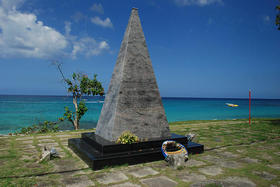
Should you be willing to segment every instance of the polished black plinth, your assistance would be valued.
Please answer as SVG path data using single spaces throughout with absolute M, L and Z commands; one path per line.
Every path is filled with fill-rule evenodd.
M 82 159 L 94 170 L 101 169 L 107 166 L 126 164 L 134 164 L 154 161 L 164 159 L 164 158 L 161 152 L 161 147 L 162 143 L 166 140 L 174 140 L 184 145 L 187 149 L 190 154 L 196 154 L 204 152 L 204 146 L 193 142 L 188 142 L 187 137 L 175 134 L 172 134 L 170 138 L 166 139 L 150 139 L 147 141 L 137 143 L 129 144 L 117 144 L 104 139 L 101 137 L 93 133 L 83 133 L 81 138 L 68 139 L 68 146 Z

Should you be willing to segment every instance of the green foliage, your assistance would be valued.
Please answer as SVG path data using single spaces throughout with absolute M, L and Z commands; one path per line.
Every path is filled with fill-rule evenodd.
M 68 107 L 63 108 L 65 109 L 64 117 L 69 121 L 72 121 L 73 115 L 74 115 L 72 111 L 70 111 Z M 59 118 L 63 121 L 64 121 L 64 118 Z
M 85 104 L 84 101 L 80 101 L 79 105 L 78 106 L 77 116 L 78 122 L 80 120 L 82 116 L 86 113 L 88 109 Z
M 59 130 L 59 126 L 58 123 L 60 122 L 55 122 L 45 121 L 42 123 L 34 124 L 30 126 L 21 128 L 20 130 L 15 133 L 16 134 L 29 134 L 40 133 L 44 133 L 57 132 Z
M 276 9 L 278 12 L 277 16 L 276 14 L 276 18 L 275 23 L 277 27 L 278 25 L 278 30 L 280 30 L 280 5 L 278 5 L 277 7 L 276 5 Z M 279 0 L 279 2 L 280 2 L 280 1 Z
M 130 144 L 134 143 L 139 142 L 139 138 L 135 135 L 129 131 L 124 131 L 121 135 L 117 140 L 116 143 L 125 144 Z
M 101 84 L 97 79 L 97 75 L 95 74 L 93 79 L 88 78 L 88 77 L 89 76 L 78 73 L 73 73 L 72 76 L 72 81 L 69 79 L 65 79 L 66 84 L 67 82 L 68 87 L 67 91 L 73 94 L 73 97 L 77 97 L 79 98 L 84 95 L 89 95 L 87 96 L 94 95 L 104 95 L 104 90 Z
M 104 90 L 101 84 L 97 79 L 97 75 L 95 74 L 93 78 L 94 79 L 90 79 L 85 75 L 78 73 L 73 73 L 72 76 L 72 80 L 68 79 L 64 79 L 68 87 L 68 89 L 67 87 L 68 92 L 72 93 L 73 97 L 73 103 L 75 107 L 75 112 L 70 111 L 68 107 L 65 107 L 65 109 L 64 118 L 61 118 L 61 120 L 65 120 L 63 119 L 65 118 L 72 123 L 75 129 L 79 129 L 79 122 L 83 115 L 87 112 L 88 108 L 87 108 L 85 103 L 80 98 L 84 95 L 90 96 L 91 94 L 92 96 L 99 95 L 104 95 Z

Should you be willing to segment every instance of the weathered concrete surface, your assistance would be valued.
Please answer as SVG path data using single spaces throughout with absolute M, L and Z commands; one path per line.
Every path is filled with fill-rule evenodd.
M 131 15 L 129 21 L 121 46 L 110 84 L 101 113 L 96 129 L 96 134 L 110 141 L 115 141 L 124 131 L 128 130 L 135 134 L 140 138 L 154 138 L 169 137 L 170 135 L 169 127 L 163 106 L 153 70 L 145 39 L 142 29 L 137 9 L 132 9 Z
M 145 177 L 149 175 L 156 175 L 160 173 L 156 171 L 149 167 L 144 167 L 142 168 L 134 168 L 128 171 L 128 174 L 134 175 L 133 176 L 138 178 Z
M 153 178 L 143 179 L 140 181 L 144 184 L 150 187 L 173 187 L 177 185 L 177 182 L 174 181 L 165 176 L 161 176 L 159 177 Z

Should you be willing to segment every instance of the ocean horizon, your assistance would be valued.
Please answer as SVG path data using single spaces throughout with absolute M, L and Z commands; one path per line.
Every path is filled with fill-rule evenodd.
M 30 126 L 30 125 L 46 121 L 56 121 L 58 118 L 63 116 L 65 106 L 67 106 L 73 110 L 72 96 L 38 95 L 0 95 L 0 134 L 6 134 L 17 131 L 22 127 Z M 249 108 L 249 102 L 248 98 L 203 98 L 181 97 L 162 97 L 162 100 L 167 118 L 168 122 L 196 120 L 219 120 L 242 119 L 248 118 Z M 252 98 L 252 118 L 280 118 L 280 99 L 262 99 Z M 96 127 L 102 107 L 104 101 L 104 97 L 93 96 L 95 97 L 83 97 L 89 110 L 80 121 L 81 129 L 87 129 Z M 68 130 L 73 129 L 72 125 L 68 122 L 63 122 L 61 125 L 61 130 Z M 239 105 L 238 107 L 230 107 L 225 104 L 227 103 L 231 103 Z

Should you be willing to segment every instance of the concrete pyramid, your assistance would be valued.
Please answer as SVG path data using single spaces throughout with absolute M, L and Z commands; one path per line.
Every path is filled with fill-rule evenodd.
M 96 134 L 109 141 L 115 141 L 123 132 L 127 130 L 135 134 L 141 139 L 162 138 L 166 138 L 170 137 L 169 125 L 168 124 L 158 88 L 153 70 L 144 35 L 139 18 L 137 9 L 133 7 L 130 17 L 122 43 L 114 70 L 109 87 L 101 113 L 96 129 Z

